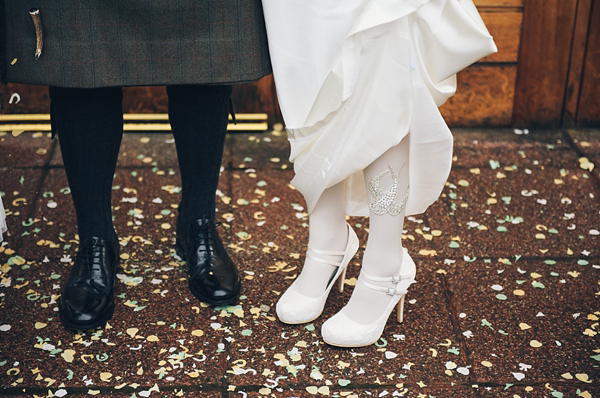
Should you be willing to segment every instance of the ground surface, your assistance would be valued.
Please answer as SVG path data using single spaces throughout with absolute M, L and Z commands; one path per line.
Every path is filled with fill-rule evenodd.
M 62 328 L 55 302 L 68 275 L 77 247 L 74 214 L 58 146 L 44 134 L 7 134 L 0 136 L 0 193 L 6 208 L 10 234 L 0 246 L 0 395 L 26 396 L 107 395 L 130 397 L 183 395 L 202 397 L 295 397 L 316 396 L 347 397 L 547 397 L 600 396 L 600 166 L 600 137 L 599 131 L 557 132 L 470 131 L 456 133 L 454 167 L 442 196 L 425 214 L 407 219 L 404 243 L 417 263 L 417 284 L 410 288 L 404 324 L 396 324 L 392 315 L 381 340 L 374 346 L 358 349 L 340 349 L 324 345 L 319 332 L 322 322 L 342 307 L 356 282 L 368 229 L 367 219 L 351 218 L 363 246 L 351 264 L 344 294 L 332 293 L 324 314 L 311 325 L 287 326 L 276 320 L 274 306 L 279 296 L 299 272 L 307 239 L 306 213 L 301 195 L 288 184 L 293 174 L 285 138 L 281 133 L 229 135 L 220 184 L 218 216 L 224 224 L 221 232 L 244 277 L 243 295 L 236 306 L 211 308 L 195 300 L 187 289 L 186 268 L 173 254 L 174 225 L 180 182 L 171 135 L 126 134 L 113 187 L 114 216 L 122 247 L 122 272 L 116 287 L 118 298 L 116 314 L 104 330 L 76 334 Z

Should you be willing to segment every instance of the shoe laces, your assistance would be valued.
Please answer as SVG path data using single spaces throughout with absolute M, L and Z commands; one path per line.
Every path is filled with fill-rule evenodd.
M 97 274 L 99 274 L 102 269 L 102 260 L 105 247 L 102 245 L 98 244 L 96 240 L 90 239 L 81 246 L 79 250 L 81 254 L 83 263 L 85 269 L 89 270 L 92 278 L 101 276 Z
M 192 231 L 197 249 L 199 253 L 205 252 L 207 254 L 211 252 L 211 248 L 214 248 L 216 240 L 215 239 L 216 227 L 220 226 L 222 222 L 209 223 L 203 223 L 203 225 L 193 224 L 192 227 Z

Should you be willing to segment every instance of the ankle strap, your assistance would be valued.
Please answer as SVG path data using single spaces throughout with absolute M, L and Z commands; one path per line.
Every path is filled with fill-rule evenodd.
M 328 260 L 314 255 L 316 254 L 332 256 L 343 256 L 347 253 L 344 251 L 326 251 L 313 249 L 308 246 L 306 257 L 311 260 L 321 263 L 338 267 L 341 265 L 342 261 L 337 261 L 339 262 Z
M 306 257 L 311 260 L 321 263 L 338 267 L 342 264 L 343 260 L 338 262 L 332 261 L 315 256 L 315 255 L 336 256 L 345 256 L 347 253 L 347 251 L 330 251 L 314 249 L 309 246 L 307 252 Z M 347 238 L 349 242 L 353 233 L 352 229 L 349 224 L 346 224 L 348 233 L 348 237 Z
M 391 277 L 377 277 L 361 272 L 361 273 L 358 279 L 358 282 L 369 288 L 374 290 L 383 292 L 391 296 L 396 295 L 402 295 L 406 294 L 406 289 L 402 290 L 398 290 L 398 287 L 401 281 L 410 281 L 409 285 L 415 282 L 412 275 L 405 274 L 395 275 Z M 365 279 L 375 282 L 390 282 L 394 284 L 394 287 L 387 288 L 376 285 L 365 281 Z

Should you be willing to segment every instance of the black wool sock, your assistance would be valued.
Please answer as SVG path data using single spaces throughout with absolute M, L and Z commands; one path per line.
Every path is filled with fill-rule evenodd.
M 77 216 L 77 224 L 81 243 L 92 237 L 99 237 L 112 241 L 117 240 L 112 220 L 111 197 L 112 183 L 123 132 L 122 93 L 121 88 L 78 89 L 50 87 L 52 122 L 54 131 L 58 137 L 64 164 Z
M 169 98 L 169 119 L 171 124 L 176 146 L 182 182 L 182 197 L 179 207 L 179 214 L 182 221 L 188 223 L 204 216 L 214 220 L 215 214 L 215 193 L 217 188 L 227 127 L 230 101 L 232 90 L 231 85 L 186 85 L 182 86 L 168 86 L 167 90 Z

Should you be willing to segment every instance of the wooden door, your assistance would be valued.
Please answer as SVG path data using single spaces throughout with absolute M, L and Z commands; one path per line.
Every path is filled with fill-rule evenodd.
M 520 48 L 514 108 L 512 122 L 513 126 L 521 126 L 547 128 L 600 126 L 600 104 L 597 95 L 600 79 L 600 6 L 598 0 L 528 0 L 525 7 L 523 21 L 522 42 Z

